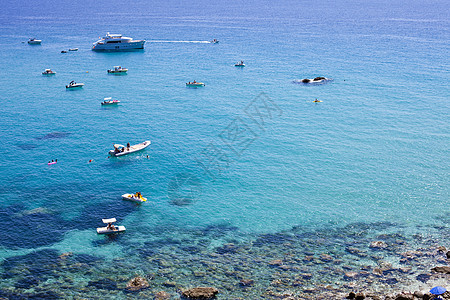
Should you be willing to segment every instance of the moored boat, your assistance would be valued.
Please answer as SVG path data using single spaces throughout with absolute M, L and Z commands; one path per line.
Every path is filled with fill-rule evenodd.
M 127 68 L 123 68 L 120 66 L 114 66 L 113 69 L 111 69 L 107 70 L 108 73 L 115 74 L 120 74 L 125 73 L 129 70 Z
M 115 144 L 113 145 L 114 149 L 109 151 L 109 154 L 112 156 L 117 157 L 140 151 L 148 147 L 151 143 L 151 141 L 145 141 L 145 142 L 131 146 L 129 143 L 125 146 L 120 144 Z
M 245 65 L 243 61 L 242 60 L 234 65 L 237 67 L 245 67 Z
M 40 45 L 42 41 L 43 40 L 39 40 L 35 38 L 31 38 L 28 40 L 28 44 L 33 45 Z
M 147 201 L 147 198 L 143 197 L 141 193 L 139 192 L 138 192 L 134 194 L 129 194 L 127 193 L 122 195 L 122 199 L 136 202 L 143 202 Z
M 122 232 L 126 230 L 125 226 L 112 225 L 117 221 L 115 218 L 111 218 L 109 219 L 102 219 L 103 223 L 107 224 L 107 226 L 105 227 L 101 227 L 97 228 L 97 233 L 100 234 L 108 234 Z
M 43 75 L 54 75 L 57 73 L 55 72 L 50 69 L 45 69 L 44 73 L 43 71 L 42 74 Z
M 194 80 L 195 81 L 186 83 L 186 86 L 189 87 L 200 87 L 205 86 L 205 84 L 201 82 L 197 82 Z
M 104 98 L 104 101 L 100 103 L 102 104 L 100 105 L 116 105 L 120 103 L 120 101 L 118 100 L 113 99 L 110 97 L 106 98 Z
M 69 89 L 80 88 L 84 86 L 84 83 L 76 83 L 75 81 L 71 81 L 67 86 L 66 84 L 66 89 Z

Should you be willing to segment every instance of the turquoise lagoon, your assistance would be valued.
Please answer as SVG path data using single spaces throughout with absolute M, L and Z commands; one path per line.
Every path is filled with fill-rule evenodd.
M 33 295 L 44 298 L 97 297 L 106 293 L 112 298 L 126 298 L 125 283 L 137 274 L 148 277 L 152 288 L 134 295 L 144 298 L 163 288 L 177 298 L 177 290 L 204 284 L 218 286 L 221 297 L 271 298 L 287 289 L 300 295 L 313 286 L 328 285 L 347 291 L 351 289 L 343 276 L 345 271 L 377 266 L 384 261 L 398 268 L 402 251 L 448 245 L 449 233 L 449 30 L 448 5 L 445 1 L 396 3 L 385 1 L 300 3 L 285 0 L 275 6 L 268 2 L 185 3 L 175 2 L 99 2 L 39 1 L 39 5 L 21 1 L 5 5 L 0 15 L 0 57 L 2 61 L 0 127 L 3 155 L 0 167 L 0 223 L 3 229 L 0 240 L 0 297 L 23 297 Z M 117 53 L 97 53 L 90 50 L 91 44 L 108 31 L 147 40 L 145 51 Z M 429 281 L 416 279 L 428 269 L 425 262 L 412 265 L 412 272 L 396 277 L 397 282 L 357 281 L 365 287 L 386 291 L 425 287 L 442 279 L 432 277 Z M 316 256 L 319 262 L 321 254 L 331 254 L 337 268 L 297 284 L 274 285 L 276 278 L 291 280 L 300 273 L 321 274 L 324 264 L 302 264 L 303 256 Z M 106 158 L 113 143 L 136 143 L 150 139 L 153 144 L 144 152 L 120 158 Z M 116 217 L 128 232 L 112 239 L 95 234 L 104 217 Z M 142 206 L 120 200 L 120 194 L 139 191 L 150 200 Z M 319 75 L 334 79 L 323 85 L 294 84 L 295 79 L 314 78 Z M 371 241 L 381 239 L 394 248 L 377 252 L 367 246 Z M 107 96 L 121 100 L 118 108 L 103 109 L 99 103 Z M 108 75 L 106 70 L 118 64 L 129 69 L 127 76 Z M 284 258 L 290 268 L 282 272 L 267 263 Z M 72 80 L 86 84 L 81 90 L 67 92 L 64 86 Z M 247 290 L 238 286 L 240 278 L 255 278 L 255 285 Z M 203 81 L 207 86 L 196 89 L 185 88 L 185 81 Z M 23 42 L 32 36 L 43 40 L 42 46 L 31 46 Z M 348 248 L 354 246 L 368 255 L 352 256 Z M 58 73 L 48 78 L 40 74 L 47 67 Z M 61 263 L 58 254 L 73 252 L 67 262 Z M 300 261 L 279 257 L 287 251 Z M 246 68 L 234 68 L 235 62 L 244 60 Z M 50 159 L 58 159 L 57 165 L 47 166 Z M 59 53 L 78 46 L 78 52 Z M 216 37 L 220 44 L 207 43 Z M 52 288 L 56 294 L 44 294 Z

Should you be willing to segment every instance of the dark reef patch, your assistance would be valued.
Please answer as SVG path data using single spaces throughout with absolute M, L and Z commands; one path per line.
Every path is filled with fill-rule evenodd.
M 36 140 L 40 140 L 57 139 L 64 138 L 70 135 L 72 133 L 62 132 L 52 132 L 39 137 L 35 137 Z
M 17 147 L 23 150 L 32 150 L 38 147 L 38 145 L 30 143 L 24 143 L 20 144 L 17 144 Z
M 21 205 L 14 205 L 6 207 L 0 207 L 0 227 L 9 229 L 0 235 L 0 245 L 10 249 L 23 248 L 33 248 L 45 246 L 61 241 L 65 233 L 68 229 L 68 223 L 57 215 L 48 213 L 46 210 L 41 210 L 34 213 L 23 214 L 25 207 Z

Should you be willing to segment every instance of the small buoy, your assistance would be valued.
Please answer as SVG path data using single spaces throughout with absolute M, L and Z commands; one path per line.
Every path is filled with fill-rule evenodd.
M 89 162 L 90 163 L 94 160 L 90 159 Z
M 89 71 L 86 71 L 86 73 L 89 73 Z

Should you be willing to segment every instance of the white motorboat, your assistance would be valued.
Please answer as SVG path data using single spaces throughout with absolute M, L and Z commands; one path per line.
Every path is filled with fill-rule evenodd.
M 101 227 L 97 228 L 97 233 L 100 234 L 110 234 L 115 233 L 122 232 L 126 230 L 125 226 L 121 226 L 111 224 L 114 223 L 117 221 L 115 218 L 112 218 L 108 219 L 102 219 L 103 223 L 108 224 L 106 227 Z
M 132 146 L 128 143 L 126 147 L 124 145 L 116 144 L 113 145 L 114 149 L 109 151 L 109 155 L 117 157 L 140 151 L 148 147 L 151 143 L 151 141 L 145 141 L 145 142 L 138 144 Z
M 125 37 L 120 34 L 111 34 L 108 32 L 105 37 L 101 38 L 93 44 L 92 50 L 97 51 L 123 51 L 140 49 L 144 49 L 145 40 L 134 40 L 129 37 Z
M 241 61 L 237 63 L 234 65 L 237 67 L 245 67 L 245 65 L 243 61 Z
M 42 41 L 43 40 L 39 40 L 34 38 L 30 38 L 28 41 L 28 44 L 33 45 L 40 45 Z
M 70 48 L 69 51 L 77 51 L 80 49 L 76 48 Z
M 138 192 L 134 194 L 123 194 L 122 197 L 123 200 L 127 200 L 137 202 L 141 202 L 139 203 L 146 202 L 147 200 L 147 198 L 143 197 L 140 192 Z
M 205 84 L 201 82 L 197 82 L 194 80 L 195 81 L 186 83 L 186 86 L 189 87 L 200 87 L 205 86 Z
M 100 103 L 102 104 L 100 105 L 116 105 L 120 103 L 120 101 L 118 100 L 113 99 L 110 97 L 106 98 L 104 98 L 104 101 Z
M 122 74 L 127 72 L 128 70 L 127 68 L 123 68 L 120 66 L 114 66 L 113 69 L 111 69 L 107 70 L 108 73 L 117 74 Z
M 214 43 L 215 44 L 220 42 L 216 39 L 214 39 L 209 43 Z
M 55 72 L 50 69 L 45 69 L 44 73 L 43 71 L 42 74 L 43 75 L 54 75 L 57 73 Z
M 71 81 L 67 86 L 66 84 L 66 89 L 80 88 L 84 86 L 84 83 L 76 83 L 75 81 Z

